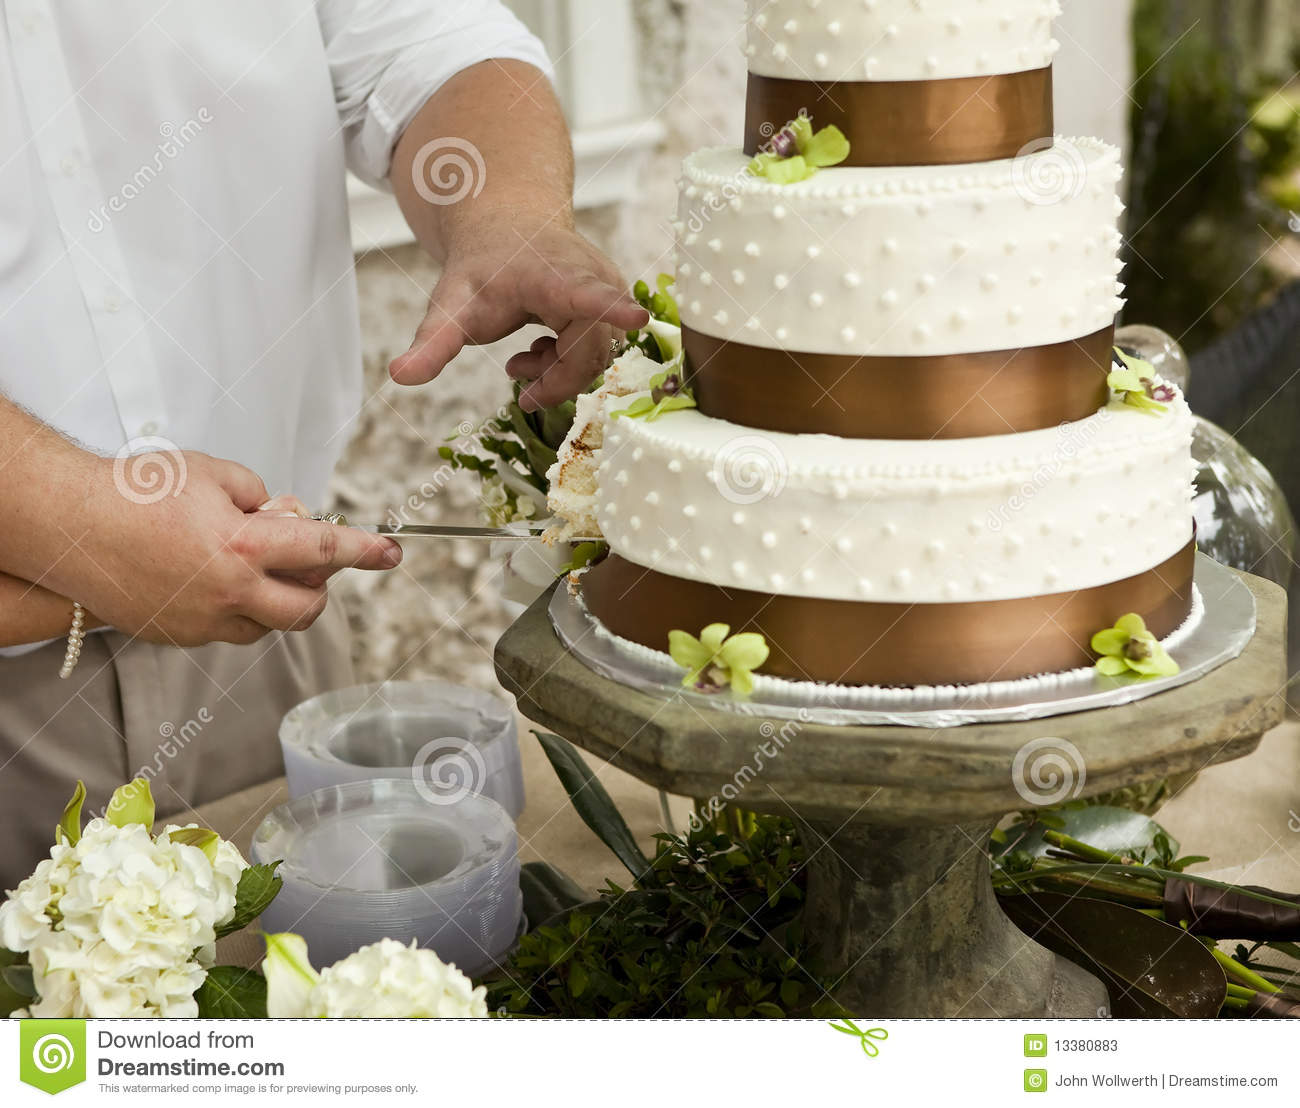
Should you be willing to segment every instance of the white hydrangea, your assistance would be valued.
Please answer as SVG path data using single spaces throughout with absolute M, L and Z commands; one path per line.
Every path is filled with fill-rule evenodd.
M 101 818 L 89 822 L 76 845 L 56 844 L 49 858 L 0 905 L 0 946 L 29 956 L 38 997 L 29 1011 L 35 1017 L 198 1016 L 194 995 L 212 961 L 217 928 L 233 919 L 238 879 L 247 864 L 232 845 L 218 840 L 212 862 L 200 847 L 171 841 L 172 826 L 155 838 L 142 823 L 118 827 Z
M 268 936 L 268 955 L 263 967 L 268 983 L 268 1014 L 273 1018 L 487 1018 L 486 988 L 474 987 L 466 974 L 443 962 L 432 951 L 386 939 L 363 948 L 317 974 L 308 961 L 306 943 L 296 934 Z

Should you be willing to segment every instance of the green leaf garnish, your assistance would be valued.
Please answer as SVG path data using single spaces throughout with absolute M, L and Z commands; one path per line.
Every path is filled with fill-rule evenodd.
M 838 127 L 830 125 L 811 135 L 806 144 L 800 144 L 801 153 L 809 165 L 818 168 L 832 167 L 842 163 L 850 156 L 851 148 L 848 139 Z
M 106 817 L 110 823 L 117 827 L 122 828 L 135 824 L 143 825 L 146 829 L 152 829 L 155 817 L 155 807 L 148 779 L 137 778 L 127 784 L 120 787 L 113 793 L 106 811 Z
M 1180 668 L 1152 633 L 1148 630 L 1142 617 L 1134 612 L 1121 617 L 1114 627 L 1100 631 L 1091 638 L 1091 650 L 1100 656 L 1095 668 L 1105 676 L 1116 677 L 1132 673 L 1144 679 L 1174 676 L 1180 672 Z
M 788 158 L 782 158 L 774 154 L 765 153 L 757 156 L 750 164 L 749 170 L 753 176 L 764 178 L 778 185 L 787 185 L 796 184 L 815 176 L 816 168 L 810 165 L 803 156 L 798 155 Z
M 76 846 L 81 836 L 81 814 L 86 794 L 84 783 L 78 780 L 74 793 L 66 806 L 56 829 L 55 843 L 65 842 L 70 846 Z
M 572 557 L 561 572 L 570 573 L 588 566 L 605 556 L 609 549 L 608 544 L 603 542 L 585 542 L 577 545 L 574 549 Z
M 669 652 L 675 663 L 688 670 L 682 686 L 713 692 L 729 686 L 737 695 L 748 696 L 754 689 L 753 671 L 765 663 L 771 652 L 762 634 L 748 632 L 730 636 L 730 626 L 716 622 L 705 628 L 697 638 L 684 631 L 674 630 L 669 633 Z
M 178 844 L 192 846 L 202 851 L 210 862 L 215 862 L 217 857 L 217 848 L 221 838 L 216 832 L 209 829 L 198 827 L 175 829 L 168 836 L 171 841 Z
M 1160 414 L 1166 411 L 1168 401 L 1173 399 L 1175 393 L 1169 385 L 1157 382 L 1156 370 L 1148 361 L 1130 356 L 1116 346 L 1115 353 L 1126 368 L 1113 370 L 1108 377 L 1108 385 L 1112 391 L 1119 394 L 1124 404 L 1152 414 Z
M 668 412 L 696 408 L 696 403 L 692 391 L 680 385 L 680 375 L 669 370 L 650 378 L 650 395 L 639 397 L 626 408 L 610 414 L 611 420 L 623 417 L 653 421 Z

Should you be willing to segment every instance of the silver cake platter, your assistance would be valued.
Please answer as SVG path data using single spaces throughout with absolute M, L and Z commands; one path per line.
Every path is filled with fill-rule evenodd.
M 562 584 L 555 591 L 548 611 L 555 630 L 564 646 L 594 672 L 662 700 L 688 703 L 701 710 L 720 710 L 754 717 L 846 726 L 896 726 L 936 729 L 974 724 L 1024 721 L 1127 704 L 1193 682 L 1240 655 L 1256 631 L 1256 603 L 1248 587 L 1232 571 L 1198 553 L 1195 572 L 1197 604 L 1191 621 L 1165 641 L 1181 668 L 1176 676 L 1151 680 L 1103 677 L 1090 667 L 1066 673 L 984 685 L 905 689 L 861 688 L 759 678 L 754 694 L 743 700 L 728 692 L 711 695 L 681 687 L 683 671 L 666 655 L 613 636 L 588 612 L 578 593 Z

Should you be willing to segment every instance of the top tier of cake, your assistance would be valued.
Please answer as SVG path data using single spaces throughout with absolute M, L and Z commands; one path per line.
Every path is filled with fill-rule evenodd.
M 1052 39 L 1052 20 L 1062 11 L 1058 0 L 749 0 L 747 55 L 751 74 L 798 81 L 919 81 L 994 75 L 1036 70 L 1049 66 L 1060 45 Z

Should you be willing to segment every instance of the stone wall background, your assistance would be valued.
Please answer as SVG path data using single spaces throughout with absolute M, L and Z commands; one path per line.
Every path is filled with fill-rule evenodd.
M 438 276 L 437 266 L 414 245 L 363 254 L 357 265 L 361 296 L 367 398 L 356 432 L 333 480 L 334 508 L 358 520 L 382 520 L 390 510 L 407 511 L 408 522 L 478 523 L 477 481 L 464 474 L 451 475 L 436 450 L 462 421 L 481 422 L 510 396 L 502 367 L 506 359 L 533 339 L 531 335 L 465 352 L 435 383 L 420 389 L 401 388 L 387 378 L 386 364 L 408 344 Z M 580 229 L 619 263 L 630 281 L 671 268 L 669 225 L 680 158 L 696 147 L 737 141 L 743 115 L 744 60 L 740 50 L 744 0 L 639 0 L 635 3 L 646 108 L 666 125 L 666 138 L 647 160 L 638 191 L 623 204 L 580 213 Z M 403 566 L 389 575 L 344 574 L 333 585 L 333 601 L 345 604 L 354 632 L 354 655 L 360 680 L 438 678 L 494 689 L 492 646 L 517 611 L 502 596 L 501 565 L 479 542 L 407 541 Z

